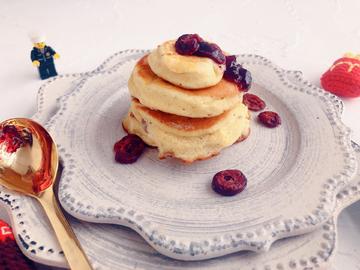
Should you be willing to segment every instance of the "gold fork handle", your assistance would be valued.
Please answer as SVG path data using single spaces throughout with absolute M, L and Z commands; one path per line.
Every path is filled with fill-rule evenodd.
M 52 188 L 48 188 L 39 196 L 37 198 L 41 204 L 47 215 L 54 230 L 58 240 L 67 260 L 70 269 L 75 270 L 92 270 L 91 264 L 89 262 L 79 242 L 70 225 L 64 216 L 55 198 Z

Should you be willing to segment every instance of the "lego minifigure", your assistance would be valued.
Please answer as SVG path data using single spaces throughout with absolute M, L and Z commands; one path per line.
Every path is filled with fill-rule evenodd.
M 55 76 L 57 76 L 57 72 L 55 68 L 54 62 L 54 58 L 57 59 L 61 56 L 57 53 L 49 46 L 45 45 L 45 36 L 41 35 L 31 35 L 30 38 L 34 46 L 31 52 L 31 60 L 34 66 L 38 68 L 39 74 L 42 80 Z

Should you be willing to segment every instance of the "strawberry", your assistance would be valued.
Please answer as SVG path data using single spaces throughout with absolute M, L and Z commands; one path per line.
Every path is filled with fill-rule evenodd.
M 324 89 L 336 95 L 343 97 L 360 97 L 360 61 L 359 56 L 353 57 L 349 56 L 345 56 L 335 61 L 331 68 L 322 75 L 321 80 L 321 84 Z

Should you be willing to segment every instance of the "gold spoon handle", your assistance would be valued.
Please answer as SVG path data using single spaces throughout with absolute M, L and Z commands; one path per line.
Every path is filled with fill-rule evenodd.
M 54 230 L 58 240 L 62 248 L 69 265 L 70 269 L 75 270 L 93 270 L 79 242 L 70 225 L 64 216 L 57 202 L 53 192 L 52 188 L 48 188 L 39 196 L 37 198 L 41 204 L 47 215 Z

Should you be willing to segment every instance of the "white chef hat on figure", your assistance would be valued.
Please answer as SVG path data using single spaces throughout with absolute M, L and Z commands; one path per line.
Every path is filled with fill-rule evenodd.
M 30 34 L 29 32 L 29 37 L 32 43 L 36 43 L 45 42 L 46 38 L 45 34 L 42 33 L 32 32 Z

